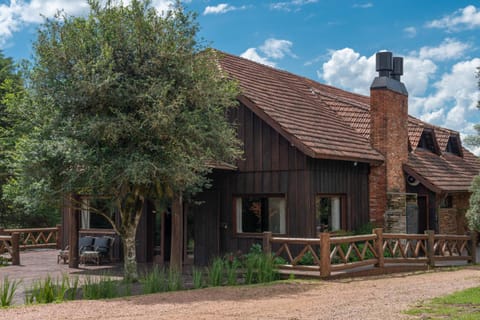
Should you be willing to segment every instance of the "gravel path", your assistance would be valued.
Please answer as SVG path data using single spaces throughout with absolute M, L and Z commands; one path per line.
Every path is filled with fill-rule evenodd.
M 214 288 L 158 294 L 102 301 L 76 301 L 52 305 L 17 307 L 0 311 L 0 319 L 10 320 L 43 319 L 96 319 L 108 320 L 137 319 L 142 320 L 155 319 L 310 319 L 407 319 L 401 312 L 419 301 L 451 293 L 462 289 L 480 285 L 480 267 L 469 267 L 453 271 L 439 271 L 415 274 L 398 274 L 373 278 L 362 278 L 333 281 L 307 281 L 285 282 L 266 285 Z

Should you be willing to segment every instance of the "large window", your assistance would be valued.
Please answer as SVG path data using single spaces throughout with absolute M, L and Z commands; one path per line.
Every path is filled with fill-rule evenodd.
M 316 228 L 317 232 L 336 231 L 342 229 L 345 224 L 344 211 L 345 213 L 344 197 L 339 195 L 316 195 Z
M 272 233 L 285 234 L 286 232 L 286 203 L 285 198 L 276 196 L 245 196 L 234 198 L 234 202 L 236 218 L 236 229 L 237 233 L 260 233 L 266 231 L 271 231 Z
M 108 202 L 103 199 L 94 199 L 86 197 L 83 197 L 81 207 L 81 229 L 111 229 L 112 227 L 108 220 L 104 217 L 94 212 L 96 210 L 99 210 L 113 218 L 113 209 L 109 207 Z

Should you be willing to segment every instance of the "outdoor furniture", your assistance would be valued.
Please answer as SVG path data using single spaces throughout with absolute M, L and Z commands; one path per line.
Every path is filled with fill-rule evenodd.
M 62 259 L 64 264 L 68 263 L 69 259 L 69 246 L 67 245 L 64 250 L 59 250 L 59 252 L 57 258 L 57 264 L 61 263 L 60 262 Z
M 80 257 L 82 256 L 83 252 L 93 250 L 93 246 L 95 238 L 90 236 L 86 236 L 84 237 L 80 237 L 79 240 L 79 245 L 78 245 Z M 67 245 L 64 250 L 59 250 L 57 257 L 57 265 L 62 259 L 64 264 L 68 263 L 69 259 L 69 245 Z
M 93 263 L 99 265 L 103 259 L 107 259 L 110 263 L 112 260 L 112 251 L 111 249 L 113 245 L 115 238 L 111 237 L 104 236 L 102 237 L 97 237 L 93 238 L 93 243 L 89 246 L 87 250 L 83 250 L 80 255 L 80 264 Z

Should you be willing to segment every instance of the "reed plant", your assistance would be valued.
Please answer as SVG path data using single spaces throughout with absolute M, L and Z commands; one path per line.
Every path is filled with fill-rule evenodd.
M 224 264 L 223 259 L 219 257 L 218 257 L 213 260 L 213 261 L 211 265 L 208 269 L 208 281 L 209 285 L 213 287 L 217 286 L 221 286 L 223 282 Z
M 0 284 L 0 307 L 7 307 L 11 305 L 16 291 L 21 281 L 17 280 L 10 281 L 6 275 L 1 283 Z
M 194 289 L 198 289 L 203 287 L 203 272 L 201 269 L 193 267 L 192 272 L 192 277 L 193 287 Z
M 231 256 L 227 256 L 229 257 L 226 257 L 224 262 L 225 268 L 226 277 L 227 285 L 236 285 L 237 283 L 237 274 L 238 270 L 240 267 L 240 263 L 237 258 Z
M 108 299 L 117 297 L 121 296 L 120 291 L 121 288 L 119 282 L 107 276 L 103 276 L 98 280 L 93 279 L 95 278 L 89 277 L 85 277 L 85 282 L 83 286 L 83 299 L 88 299 L 92 300 L 99 299 Z
M 182 281 L 182 275 L 181 271 L 178 270 L 170 267 L 168 272 L 167 289 L 169 291 L 177 291 L 182 289 L 183 288 Z
M 151 271 L 146 273 L 141 281 L 142 285 L 142 290 L 144 294 L 148 294 L 152 293 L 163 292 L 167 290 L 166 282 L 167 282 L 165 269 L 155 266 Z

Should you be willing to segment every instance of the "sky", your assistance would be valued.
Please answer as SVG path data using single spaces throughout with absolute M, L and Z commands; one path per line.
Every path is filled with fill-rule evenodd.
M 200 28 L 199 37 L 214 48 L 281 69 L 327 84 L 361 94 L 369 95 L 369 88 L 375 76 L 375 53 L 382 50 L 392 51 L 395 56 L 404 56 L 404 75 L 402 79 L 409 93 L 409 113 L 414 116 L 430 123 L 458 131 L 463 135 L 474 134 L 473 125 L 480 122 L 480 110 L 476 109 L 479 93 L 475 71 L 480 65 L 480 1 L 400 0 L 286 0 L 246 1 L 183 0 L 186 10 L 197 12 Z M 4 54 L 17 60 L 31 58 L 36 29 L 45 17 L 51 17 L 59 8 L 74 16 L 85 15 L 89 9 L 85 0 L 0 0 L 0 48 Z M 152 5 L 161 11 L 166 10 L 173 0 L 152 0 Z

